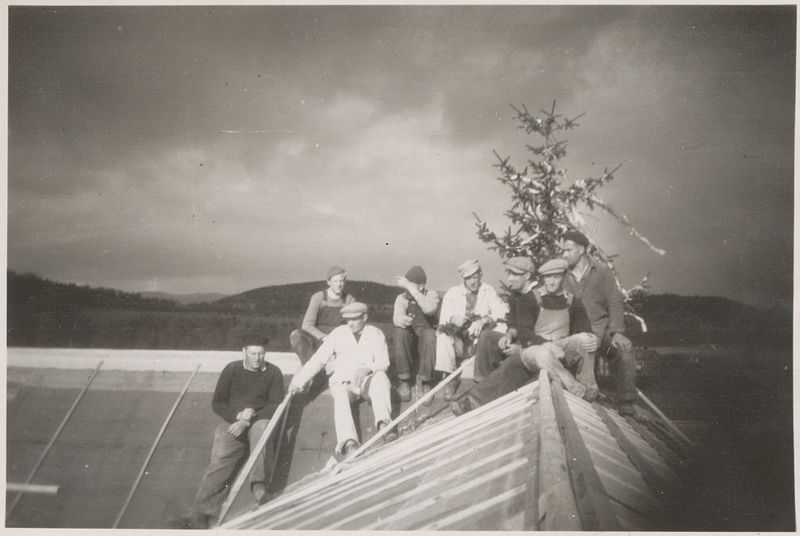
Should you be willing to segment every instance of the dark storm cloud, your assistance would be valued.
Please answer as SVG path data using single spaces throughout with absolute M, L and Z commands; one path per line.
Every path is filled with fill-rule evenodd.
M 13 7 L 10 12 L 9 101 L 9 265 L 55 278 L 134 289 L 229 292 L 290 280 L 318 279 L 325 264 L 345 261 L 360 278 L 387 281 L 410 264 L 423 263 L 435 287 L 449 285 L 462 258 L 481 256 L 493 281 L 501 276 L 496 259 L 474 237 L 472 211 L 501 227 L 508 194 L 494 181 L 492 148 L 520 159 L 526 142 L 511 119 L 509 103 L 548 108 L 555 98 L 561 111 L 571 115 L 588 112 L 572 134 L 566 166 L 572 179 L 601 172 L 604 166 L 626 165 L 603 194 L 629 216 L 642 232 L 670 253 L 659 258 L 602 215 L 586 220 L 611 251 L 621 252 L 620 273 L 628 286 L 649 270 L 657 290 L 703 294 L 716 293 L 766 303 L 790 294 L 792 204 L 795 7 L 587 6 L 184 6 L 178 7 Z M 766 254 L 779 269 L 752 276 Z

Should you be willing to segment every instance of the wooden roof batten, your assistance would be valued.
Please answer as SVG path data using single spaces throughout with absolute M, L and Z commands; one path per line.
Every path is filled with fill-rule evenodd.
M 578 530 L 609 531 L 648 530 L 667 527 L 668 511 L 674 511 L 681 467 L 685 467 L 683 448 L 689 446 L 664 423 L 651 427 L 627 420 L 598 404 L 591 404 L 568 393 L 542 369 L 538 380 L 461 416 L 428 423 L 386 445 L 317 473 L 287 488 L 282 495 L 256 509 L 225 522 L 220 528 L 251 529 L 487 530 Z

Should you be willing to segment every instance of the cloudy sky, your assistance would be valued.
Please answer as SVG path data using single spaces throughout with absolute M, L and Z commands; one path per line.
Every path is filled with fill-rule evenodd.
M 606 216 L 585 214 L 597 242 L 620 257 L 616 264 L 625 286 L 632 286 L 648 271 L 654 292 L 726 296 L 761 305 L 790 304 L 792 280 L 795 41 L 795 6 L 769 7 L 453 6 L 11 7 L 9 17 L 8 268 L 34 272 L 52 279 L 131 290 L 233 293 L 265 285 L 321 279 L 328 264 L 344 263 L 351 277 L 387 283 L 414 263 L 425 266 L 431 287 L 443 289 L 457 282 L 456 266 L 469 256 L 481 259 L 490 284 L 502 278 L 498 257 L 476 238 L 473 211 L 502 231 L 509 194 L 497 181 L 493 149 L 521 164 L 527 139 L 514 122 L 510 103 L 540 110 L 557 100 L 557 109 L 571 116 L 586 112 L 578 129 L 570 132 L 566 168 L 570 180 L 600 173 L 607 166 L 624 165 L 602 195 L 667 255 L 659 257 Z

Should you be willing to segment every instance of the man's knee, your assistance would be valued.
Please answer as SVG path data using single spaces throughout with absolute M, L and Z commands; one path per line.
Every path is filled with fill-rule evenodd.
M 544 345 L 535 345 L 524 349 L 521 354 L 521 360 L 528 370 L 542 369 L 548 366 L 555 358 L 551 352 Z
M 370 392 L 374 389 L 379 389 L 384 391 L 389 392 L 391 388 L 391 383 L 386 372 L 381 370 L 374 373 L 372 378 L 370 381 Z
M 301 329 L 294 329 L 290 334 L 289 338 L 291 347 L 295 348 L 302 344 L 303 334 Z

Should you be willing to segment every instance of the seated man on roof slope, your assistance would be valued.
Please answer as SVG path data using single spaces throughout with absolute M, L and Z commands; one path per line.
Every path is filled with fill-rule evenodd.
M 631 341 L 625 336 L 624 309 L 624 301 L 623 296 L 610 269 L 589 257 L 588 250 L 590 243 L 585 235 L 577 231 L 567 231 L 562 237 L 563 256 L 569 265 L 569 270 L 564 283 L 566 290 L 583 300 L 594 333 L 599 341 L 599 353 L 608 363 L 615 382 L 617 404 L 620 415 L 636 415 L 633 404 L 637 398 L 635 383 L 636 378 L 635 357 Z
M 232 361 L 225 366 L 218 379 L 212 400 L 212 410 L 224 420 L 215 430 L 210 461 L 202 478 L 189 514 L 171 522 L 172 528 L 197 529 L 207 529 L 209 517 L 218 517 L 220 509 L 226 498 L 228 487 L 236 476 L 236 470 L 258 441 L 284 396 L 283 372 L 276 366 L 264 360 L 266 343 L 257 338 L 248 340 L 242 351 L 242 359 Z M 265 496 L 270 478 L 271 462 L 273 455 L 272 446 L 269 442 L 259 455 L 250 473 L 250 488 L 256 502 L 260 503 Z
M 534 295 L 535 279 L 535 267 L 530 258 L 519 256 L 504 261 L 508 282 L 508 314 L 506 320 L 507 330 L 505 334 L 494 330 L 484 330 L 477 341 L 473 379 L 478 382 L 497 369 L 506 357 L 519 354 L 522 348 L 532 345 L 536 339 L 534 330 L 538 308 Z
M 597 397 L 598 391 L 594 376 L 594 357 L 598 342 L 592 331 L 585 309 L 580 300 L 563 290 L 562 285 L 567 265 L 565 259 L 555 259 L 545 262 L 538 270 L 543 279 L 543 285 L 533 290 L 534 303 L 528 302 L 534 327 L 534 342 L 519 354 L 512 354 L 464 397 L 451 403 L 452 413 L 459 415 L 502 396 L 524 385 L 544 367 L 552 378 L 560 380 L 567 390 L 576 396 L 592 401 Z
M 398 392 L 402 401 L 409 401 L 411 397 L 412 364 L 415 349 L 419 359 L 417 375 L 422 384 L 422 395 L 430 391 L 434 376 L 434 368 L 436 353 L 435 313 L 439 302 L 438 294 L 434 291 L 425 288 L 427 278 L 422 266 L 412 266 L 404 276 L 397 278 L 397 285 L 404 289 L 403 293 L 398 295 L 394 303 L 393 322 L 394 326 L 391 358 L 394 371 L 398 380 Z
M 342 307 L 341 314 L 348 324 L 338 327 L 332 331 L 311 358 L 293 378 L 289 387 L 289 393 L 296 393 L 305 388 L 315 375 L 324 369 L 330 376 L 329 381 L 330 391 L 334 401 L 334 421 L 337 439 L 335 457 L 341 460 L 357 449 L 359 444 L 351 407 L 352 402 L 363 398 L 371 402 L 377 430 L 391 422 L 391 387 L 387 372 L 389 365 L 387 345 L 382 331 L 376 327 L 366 324 L 368 316 L 368 305 L 358 302 L 353 302 Z M 397 437 L 396 433 L 388 432 L 384 441 L 389 441 Z
M 344 289 L 347 278 L 345 269 L 335 264 L 327 271 L 327 280 L 328 288 L 315 293 L 311 298 L 300 329 L 294 330 L 290 335 L 290 344 L 293 351 L 299 356 L 301 363 L 305 364 L 333 329 L 344 324 L 340 311 L 341 307 L 355 300 L 353 296 L 345 293 Z
M 443 296 L 436 342 L 436 360 L 435 369 L 448 375 L 455 370 L 457 357 L 466 358 L 471 354 L 471 347 L 485 329 L 490 329 L 505 319 L 507 307 L 490 285 L 482 283 L 482 270 L 477 260 L 471 259 L 463 263 L 457 268 L 463 283 L 451 288 Z M 444 389 L 444 400 L 451 400 L 459 386 L 458 380 L 453 380 Z

